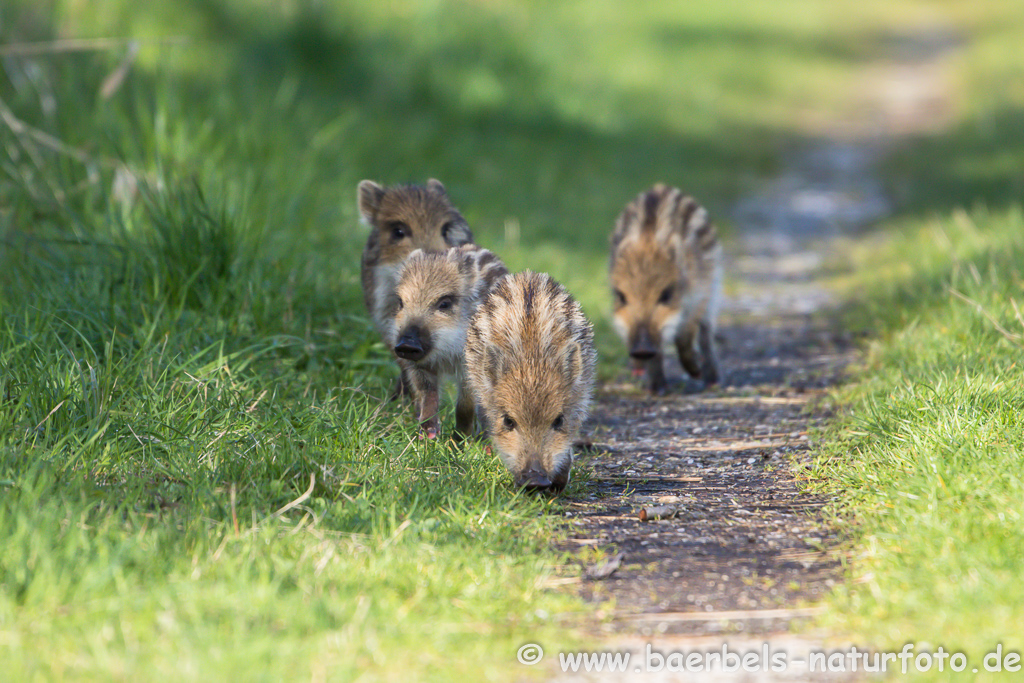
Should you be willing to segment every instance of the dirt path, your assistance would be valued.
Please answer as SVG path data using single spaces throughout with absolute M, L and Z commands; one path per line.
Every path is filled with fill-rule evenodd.
M 806 659 L 806 652 L 826 646 L 821 634 L 790 635 L 795 623 L 815 613 L 814 602 L 841 578 L 836 536 L 822 518 L 822 500 L 801 490 L 796 475 L 815 447 L 808 434 L 830 417 L 827 392 L 855 356 L 854 346 L 829 313 L 837 303 L 821 282 L 821 271 L 840 241 L 890 213 L 890 205 L 877 174 L 878 163 L 898 137 L 939 127 L 949 114 L 948 64 L 957 42 L 947 30 L 929 28 L 894 41 L 887 58 L 865 70 L 859 110 L 814 132 L 816 139 L 790 157 L 779 176 L 762 184 L 736 205 L 733 223 L 742 231 L 730 246 L 729 295 L 722 319 L 722 357 L 727 376 L 723 389 L 695 394 L 696 386 L 682 383 L 667 397 L 651 398 L 629 385 L 603 387 L 595 404 L 591 434 L 599 450 L 580 459 L 580 469 L 592 473 L 589 493 L 569 505 L 569 536 L 563 547 L 582 559 L 621 556 L 619 567 L 606 578 L 582 578 L 577 587 L 584 599 L 603 602 L 602 621 L 583 626 L 594 635 L 594 650 L 632 649 L 636 658 L 624 675 L 562 674 L 555 656 L 547 663 L 553 680 L 676 680 L 670 675 L 645 672 L 638 660 L 647 643 L 662 651 L 722 648 L 759 651 L 763 643 L 786 650 L 790 660 Z M 829 680 L 796 665 L 781 673 L 703 675 L 703 679 L 784 680 Z M 637 511 L 650 506 L 669 506 L 671 518 L 640 522 Z

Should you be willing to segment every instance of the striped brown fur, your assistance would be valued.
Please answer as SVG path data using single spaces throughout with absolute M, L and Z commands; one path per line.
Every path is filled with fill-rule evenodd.
M 362 221 L 371 228 L 361 259 L 361 280 L 365 305 L 375 327 L 382 338 L 395 312 L 394 290 L 397 282 L 399 268 L 407 256 L 416 249 L 437 251 L 473 242 L 473 237 L 468 225 L 460 213 L 451 203 L 443 184 L 435 179 L 429 179 L 425 185 L 400 185 L 385 187 L 371 180 L 363 180 L 357 187 L 357 202 Z M 404 376 L 398 386 L 397 394 L 403 394 L 407 388 Z
M 447 379 L 453 379 L 459 387 L 456 409 L 456 433 L 464 436 L 473 430 L 474 405 L 467 383 L 464 368 L 464 346 L 471 317 L 494 284 L 508 272 L 501 260 L 491 252 L 470 244 L 439 252 L 413 251 L 401 267 L 395 291 L 396 310 L 386 329 L 385 337 L 395 354 L 412 391 L 423 433 L 430 439 L 438 435 L 439 427 L 440 384 Z
M 357 198 L 362 221 L 371 228 L 361 260 L 361 276 L 365 304 L 381 334 L 394 312 L 393 290 L 396 283 L 398 268 L 408 255 L 417 249 L 437 251 L 473 242 L 472 232 L 461 214 L 451 203 L 442 182 L 430 178 L 425 186 L 403 185 L 384 187 L 370 180 L 364 180 L 358 185 Z
M 611 238 L 609 272 L 614 302 L 613 323 L 627 345 L 635 370 L 647 373 L 649 389 L 657 393 L 667 387 L 663 366 L 663 346 L 673 342 L 684 369 L 707 384 L 718 383 L 721 374 L 714 341 L 722 280 L 722 252 L 717 233 L 704 208 L 677 188 L 658 184 L 639 195 L 621 211 Z
M 548 275 L 525 271 L 499 280 L 474 316 L 467 335 L 466 363 L 471 385 L 494 446 L 520 486 L 561 489 L 568 483 L 573 458 L 572 445 L 586 417 L 593 388 L 596 359 L 591 325 L 569 292 Z

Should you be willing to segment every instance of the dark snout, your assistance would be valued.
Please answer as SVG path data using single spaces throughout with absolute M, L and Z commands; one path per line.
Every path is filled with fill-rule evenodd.
M 646 327 L 640 327 L 634 337 L 629 350 L 629 354 L 633 359 L 641 361 L 646 361 L 653 358 L 657 355 L 659 348 L 655 340 Z
M 564 471 L 546 472 L 538 466 L 532 466 L 515 476 L 516 485 L 529 491 L 557 493 L 564 489 L 568 482 L 569 476 L 569 470 L 567 466 Z
M 552 485 L 552 481 L 542 469 L 535 467 L 531 467 L 518 474 L 516 478 L 516 485 L 531 490 L 537 490 L 537 491 L 549 489 Z
M 395 354 L 400 358 L 414 362 L 422 359 L 430 351 L 430 345 L 429 336 L 423 332 L 420 328 L 413 326 L 403 330 L 400 334 L 394 348 Z

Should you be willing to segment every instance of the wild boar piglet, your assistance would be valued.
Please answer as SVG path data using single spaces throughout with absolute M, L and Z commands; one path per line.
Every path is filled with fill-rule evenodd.
M 463 216 L 452 204 L 442 183 L 432 178 L 424 185 L 400 185 L 385 187 L 370 180 L 364 180 L 358 184 L 357 201 L 362 221 L 371 228 L 361 259 L 361 277 L 364 302 L 376 329 L 383 338 L 396 310 L 395 288 L 402 263 L 416 249 L 439 251 L 473 242 L 473 235 Z M 399 383 L 396 393 L 404 393 L 407 387 L 404 378 Z
M 613 324 L 626 344 L 634 366 L 634 374 L 647 374 L 648 389 L 661 394 L 666 388 L 663 347 L 673 342 L 682 366 L 687 373 L 709 385 L 717 383 L 721 375 L 715 342 L 716 326 L 722 286 L 722 251 L 715 228 L 704 209 L 691 197 L 674 188 L 659 183 L 627 205 L 618 218 L 611 240 L 609 272 L 614 305 Z
M 387 330 L 386 337 L 411 388 L 424 436 L 434 438 L 440 433 L 438 416 L 441 384 L 446 379 L 453 379 L 459 388 L 456 409 L 456 432 L 460 437 L 472 433 L 475 409 L 466 381 L 464 348 L 471 317 L 495 281 L 507 274 L 507 270 L 499 258 L 489 251 L 470 244 L 440 252 L 414 251 L 401 267 L 396 292 L 396 312 Z
M 593 388 L 596 362 L 592 326 L 568 291 L 548 275 L 528 271 L 502 277 L 494 286 L 471 320 L 466 346 L 466 362 L 471 385 L 492 442 L 517 485 L 533 489 L 561 489 L 568 483 L 573 459 L 573 444 L 588 413 Z

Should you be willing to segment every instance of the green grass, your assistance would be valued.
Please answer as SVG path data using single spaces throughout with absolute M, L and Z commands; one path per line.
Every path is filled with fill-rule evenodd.
M 1024 622 L 1024 474 L 1024 220 L 1019 170 L 1024 162 L 1024 94 L 1019 87 L 1024 65 L 1018 46 L 1024 33 L 1024 14 L 1018 6 L 987 4 L 979 7 L 966 46 L 954 65 L 960 75 L 960 112 L 951 129 L 918 140 L 901 150 L 891 170 L 908 188 L 903 215 L 884 226 L 887 237 L 853 251 L 858 300 L 848 311 L 848 322 L 872 338 L 856 382 L 839 395 L 848 407 L 846 416 L 832 427 L 816 473 L 827 489 L 837 493 L 839 520 L 849 532 L 850 582 L 832 596 L 827 623 L 881 650 L 896 650 L 913 641 L 916 651 L 963 651 L 984 676 L 983 657 L 1001 644 L 1004 652 L 1024 650 L 1019 625 Z
M 655 180 L 679 184 L 700 197 L 729 229 L 727 208 L 735 194 L 778 165 L 779 151 L 798 139 L 801 116 L 843 105 L 847 83 L 891 18 L 888 3 L 750 0 L 713 3 L 513 2 L 107 2 L 99 13 L 88 2 L 8 2 L 0 15 L 0 45 L 70 37 L 130 36 L 142 42 L 126 79 L 112 80 L 127 48 L 2 56 L 0 149 L 0 658 L 9 679 L 236 679 L 511 680 L 530 674 L 513 659 L 518 645 L 533 640 L 553 651 L 576 640 L 552 615 L 585 608 L 569 596 L 541 588 L 558 558 L 548 549 L 564 505 L 587 486 L 580 480 L 559 500 L 520 496 L 499 463 L 476 443 L 464 449 L 418 441 L 407 408 L 380 402 L 395 372 L 362 310 L 357 263 L 366 232 L 357 223 L 353 188 L 364 177 L 390 182 L 442 178 L 483 244 L 496 249 L 515 268 L 545 269 L 570 286 L 596 324 L 604 376 L 620 372 L 623 354 L 610 329 L 604 272 L 607 234 L 623 204 Z M 900 21 L 928 2 L 901 5 Z
M 81 3 L 55 2 L 50 13 L 40 13 L 26 2 L 9 23 L 15 41 L 44 40 L 56 35 L 138 37 L 142 42 L 132 73 L 108 100 L 99 94 L 101 82 L 122 60 L 124 48 L 14 60 L 7 101 L 17 116 L 89 154 L 91 163 L 81 164 L 41 148 L 42 168 L 18 172 L 31 194 L 20 191 L 10 201 L 54 206 L 53 187 L 80 187 L 69 207 L 80 233 L 98 229 L 85 212 L 105 210 L 117 163 L 125 164 L 121 176 L 152 181 L 193 177 L 234 211 L 244 205 L 263 241 L 263 254 L 290 253 L 297 261 L 330 252 L 340 285 L 355 284 L 352 261 L 363 237 L 353 203 L 354 185 L 365 176 L 388 182 L 442 178 L 483 245 L 499 249 L 514 268 L 533 267 L 535 248 L 547 248 L 546 267 L 577 294 L 597 325 L 602 357 L 622 356 L 607 319 L 608 295 L 600 275 L 609 232 L 622 205 L 656 180 L 680 184 L 702 200 L 728 229 L 730 200 L 757 177 L 776 168 L 778 152 L 797 136 L 790 122 L 808 108 L 826 109 L 846 95 L 834 84 L 850 77 L 861 63 L 860 38 L 877 27 L 866 19 L 837 23 L 845 8 L 809 0 L 787 0 L 785 12 L 774 1 L 717 3 L 696 9 L 650 1 L 628 9 L 612 2 L 450 3 L 257 3 L 223 0 L 175 8 L 112 2 L 99 14 Z M 507 239 L 506 225 L 519 225 L 519 249 Z
M 546 499 L 524 499 L 510 487 L 499 463 L 476 446 L 462 450 L 418 441 L 410 424 L 365 392 L 383 394 L 379 359 L 370 356 L 368 335 L 305 329 L 312 320 L 314 275 L 300 286 L 270 264 L 254 265 L 241 230 L 192 189 L 147 203 L 133 229 L 123 228 L 118 249 L 84 244 L 63 262 L 32 252 L 53 246 L 26 239 L 4 253 L 4 292 L 21 292 L 24 306 L 10 306 L 0 325 L 3 409 L 0 451 L 0 586 L 0 641 L 9 677 L 162 678 L 243 676 L 269 680 L 325 674 L 344 679 L 365 671 L 388 680 L 410 670 L 425 678 L 443 671 L 479 676 L 504 669 L 522 640 L 552 634 L 538 614 L 566 610 L 566 599 L 537 589 L 549 572 L 543 546 L 550 533 Z M 357 292 L 332 292 L 337 326 L 366 327 L 355 311 Z
M 895 156 L 891 170 L 896 193 L 903 196 L 906 212 L 925 218 L 935 214 L 947 215 L 955 209 L 983 206 L 993 211 L 1018 206 L 1024 193 L 1024 179 L 1019 172 L 1019 162 L 1024 154 L 1024 133 L 1020 125 L 1024 112 L 1024 63 L 1017 50 L 1024 27 L 1024 16 L 1013 3 L 983 2 L 971 9 L 955 4 L 947 10 L 951 21 L 968 43 L 954 62 L 952 88 L 960 94 L 956 117 L 950 129 L 935 135 L 924 136 Z
M 834 597 L 834 615 L 839 624 L 882 648 L 912 641 L 966 652 L 976 662 L 997 644 L 1019 651 L 1024 644 L 1013 625 L 1024 619 L 1024 597 L 1019 580 L 1024 563 L 1024 420 L 1020 409 L 1024 402 L 1024 325 L 1013 305 L 1024 306 L 1024 215 L 1018 209 L 996 215 L 980 212 L 969 219 L 933 221 L 908 231 L 895 242 L 893 253 L 920 255 L 909 275 L 858 312 L 861 323 L 870 321 L 881 337 L 871 345 L 859 382 L 844 393 L 850 416 L 832 428 L 831 442 L 823 454 L 819 472 L 840 495 L 852 540 L 852 584 Z
M 54 151 L 51 139 L 1 129 L 0 369 L 0 653 L 8 678 L 165 679 L 517 679 L 529 672 L 513 659 L 521 643 L 571 644 L 551 615 L 583 608 L 569 597 L 540 589 L 556 559 L 548 549 L 564 501 L 522 497 L 500 465 L 477 445 L 462 449 L 418 442 L 406 409 L 381 403 L 394 371 L 361 309 L 357 262 L 365 234 L 355 218 L 354 186 L 363 176 L 389 182 L 441 177 L 485 245 L 497 247 L 513 266 L 550 270 L 577 293 L 602 331 L 602 350 L 615 366 L 603 281 L 605 240 L 618 209 L 644 186 L 660 178 L 690 186 L 722 208 L 743 178 L 770 162 L 787 131 L 773 127 L 818 80 L 784 75 L 798 59 L 840 73 L 848 65 L 818 45 L 833 39 L 802 13 L 758 36 L 771 3 L 732 5 L 707 14 L 652 5 L 639 12 L 609 4 L 395 4 L 387 17 L 374 4 L 108 3 L 102 14 L 78 3 L 57 2 L 43 10 L 28 2 L 6 9 L 4 43 L 109 35 L 144 39 L 130 75 L 109 98 L 100 93 L 125 49 L 7 58 L 0 94 L 11 115 L 71 148 Z M 187 42 L 152 42 L 159 36 L 187 36 Z M 664 88 L 666 71 L 686 86 Z M 733 36 L 723 29 L 738 20 L 746 27 Z M 518 243 L 505 223 L 522 226 Z M 749 68 L 768 59 L 773 69 Z

